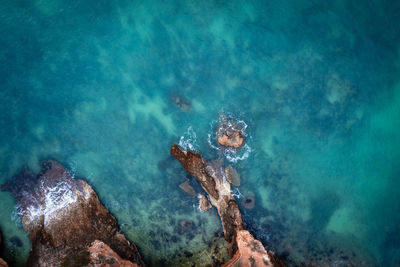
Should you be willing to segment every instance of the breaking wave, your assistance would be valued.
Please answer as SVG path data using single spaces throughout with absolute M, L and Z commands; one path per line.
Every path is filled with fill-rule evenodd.
M 57 218 L 60 212 L 64 211 L 66 209 L 72 204 L 77 202 L 78 198 L 77 191 L 79 190 L 76 185 L 73 174 L 68 173 L 64 173 L 63 177 L 59 181 L 54 184 L 46 184 L 44 180 L 42 180 L 30 191 L 26 191 L 22 192 L 22 200 L 20 204 L 16 206 L 16 214 L 22 217 L 23 216 L 27 218 L 31 221 L 41 220 L 42 217 L 44 225 L 48 225 L 50 221 Z M 87 199 L 89 196 L 84 192 L 83 196 Z
M 187 150 L 198 151 L 197 138 L 197 136 L 194 130 L 193 129 L 191 125 L 184 134 L 184 135 L 180 137 L 179 143 L 178 143 L 181 148 L 187 151 Z

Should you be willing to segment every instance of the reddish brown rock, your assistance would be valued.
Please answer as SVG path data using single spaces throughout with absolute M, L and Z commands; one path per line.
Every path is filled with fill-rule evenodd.
M 233 167 L 229 166 L 226 168 L 225 169 L 225 174 L 228 181 L 229 182 L 233 185 L 236 186 L 240 186 L 240 176 L 236 170 Z
M 204 211 L 210 209 L 212 206 L 208 200 L 207 197 L 202 194 L 198 194 L 199 204 L 199 208 Z
M 192 151 L 183 151 L 178 145 L 174 144 L 171 148 L 170 154 L 178 159 L 178 160 L 189 173 L 199 181 L 202 187 L 209 196 L 212 205 L 216 207 L 221 220 L 224 232 L 224 236 L 227 241 L 230 248 L 230 254 L 233 255 L 236 250 L 236 232 L 243 229 L 242 218 L 237 204 L 230 192 L 230 185 L 223 176 L 223 170 L 221 166 L 219 167 L 211 164 L 207 164 L 199 153 Z M 213 162 L 218 164 L 218 161 Z
M 99 266 L 104 267 L 108 266 L 129 267 L 138 267 L 137 263 L 133 263 L 130 261 L 124 260 L 117 254 L 107 245 L 101 241 L 97 240 L 91 243 L 91 245 L 88 249 L 90 262 L 87 266 L 94 266 L 98 267 Z
M 58 266 L 72 264 L 79 262 L 89 263 L 87 255 L 87 248 L 96 240 L 101 240 L 123 259 L 137 263 L 140 267 L 144 264 L 135 245 L 131 243 L 121 234 L 116 220 L 100 202 L 95 192 L 85 181 L 76 179 L 61 165 L 53 161 L 42 162 L 42 169 L 38 175 L 33 174 L 25 169 L 12 180 L 2 186 L 2 190 L 10 191 L 16 200 L 19 207 L 18 213 L 21 217 L 23 228 L 28 232 L 32 246 L 28 260 L 28 266 Z
M 242 230 L 237 233 L 236 240 L 238 247 L 237 251 L 230 261 L 221 266 L 226 267 L 246 267 L 250 266 L 259 267 L 263 266 L 270 267 L 276 267 L 285 266 L 282 261 L 273 254 L 266 251 L 261 242 L 257 240 L 246 230 Z
M 243 132 L 244 132 L 244 127 L 235 122 L 235 120 L 229 118 L 223 115 L 221 115 L 217 126 L 216 133 L 217 142 L 222 146 L 235 148 L 236 149 L 240 148 L 244 143 L 245 139 Z
M 226 131 L 228 132 L 225 132 L 221 135 L 217 137 L 217 140 L 220 145 L 228 147 L 240 148 L 243 144 L 244 142 L 244 138 L 242 134 L 238 131 L 234 131 L 230 132 Z
M 0 267 L 8 267 L 7 263 L 1 258 L 0 259 Z M 2 234 L 0 230 L 0 252 L 2 252 Z
M 179 186 L 182 190 L 191 195 L 194 196 L 196 195 L 196 193 L 193 187 L 190 185 L 188 180 L 186 180 L 186 181 L 180 184 Z
M 230 183 L 224 177 L 225 172 L 220 161 L 214 161 L 207 163 L 198 152 L 190 151 L 184 151 L 177 144 L 172 145 L 170 153 L 181 163 L 188 173 L 197 179 L 200 183 L 202 187 L 209 196 L 212 205 L 216 207 L 221 220 L 224 233 L 224 237 L 228 244 L 229 253 L 232 258 L 232 265 L 226 266 L 251 266 L 252 259 L 246 262 L 243 260 L 244 264 L 249 262 L 249 265 L 234 265 L 243 257 L 253 258 L 257 264 L 262 258 L 262 262 L 269 265 L 266 266 L 284 266 L 280 260 L 273 254 L 265 251 L 261 243 L 253 238 L 248 231 L 244 231 L 241 214 L 238 206 L 230 191 Z M 253 248 L 248 248 L 251 244 Z M 264 266 L 266 265 L 255 265 L 258 266 Z M 246 245 L 249 241 L 250 245 Z

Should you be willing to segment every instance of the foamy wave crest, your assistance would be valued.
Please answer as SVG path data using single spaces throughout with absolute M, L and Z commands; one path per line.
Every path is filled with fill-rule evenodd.
M 238 188 L 233 188 L 235 189 L 231 190 L 231 195 L 236 198 L 239 199 L 242 197 L 243 197 L 243 195 L 239 190 Z
M 192 150 L 196 151 L 198 150 L 197 141 L 197 136 L 195 132 L 192 127 L 191 125 L 184 134 L 184 135 L 180 137 L 179 143 L 178 143 L 181 148 L 185 150 Z
M 54 185 L 45 185 L 43 179 L 38 186 L 34 189 L 33 193 L 25 192 L 24 198 L 29 200 L 29 204 L 17 207 L 18 215 L 26 217 L 31 221 L 40 220 L 43 215 L 44 224 L 47 225 L 53 220 L 57 218 L 59 213 L 65 211 L 71 204 L 76 203 L 78 199 L 76 191 L 77 189 L 71 178 L 63 178 Z M 84 194 L 85 199 L 89 197 L 88 195 Z
M 58 183 L 54 186 L 45 188 L 45 197 L 43 203 L 37 206 L 35 205 L 27 206 L 26 213 L 32 221 L 35 220 L 43 215 L 44 217 L 44 224 L 46 225 L 53 219 L 57 218 L 57 213 L 61 210 L 69 207 L 73 203 L 77 202 L 77 196 L 72 190 L 71 186 L 63 181 Z
M 22 221 L 20 215 L 19 207 L 20 206 L 16 205 L 13 210 L 11 216 L 11 220 L 15 223 L 18 228 L 22 229 L 23 227 L 22 225 Z
M 210 132 L 209 130 L 207 141 L 211 148 L 215 149 L 216 150 L 220 150 L 220 148 L 217 143 L 216 140 L 216 131 L 215 131 L 218 124 L 220 120 L 213 120 L 210 124 Z
M 252 151 L 251 147 L 246 144 L 240 149 L 238 150 L 228 148 L 224 150 L 224 155 L 229 162 L 235 163 L 240 160 L 243 160 L 249 157 L 249 156 Z

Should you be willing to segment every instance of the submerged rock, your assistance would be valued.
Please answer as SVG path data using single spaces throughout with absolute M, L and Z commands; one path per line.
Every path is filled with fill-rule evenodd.
M 233 167 L 229 166 L 226 169 L 225 167 L 225 172 L 226 178 L 232 185 L 236 186 L 240 186 L 240 176 L 236 170 Z
M 42 163 L 42 169 L 38 175 L 34 175 L 26 169 L 2 186 L 2 190 L 10 191 L 17 202 L 18 212 L 21 217 L 23 228 L 28 232 L 32 246 L 28 259 L 28 266 L 67 266 L 70 262 L 74 263 L 78 262 L 88 264 L 89 247 L 96 240 L 101 240 L 123 259 L 131 261 L 140 266 L 145 266 L 135 245 L 129 242 L 124 235 L 119 233 L 119 228 L 116 220 L 100 202 L 95 192 L 85 181 L 76 179 L 61 165 L 54 161 L 47 161 Z
M 14 247 L 22 247 L 23 245 L 22 241 L 16 236 L 12 236 L 14 237 L 11 237 L 10 242 Z
M 188 231 L 193 230 L 191 229 L 195 226 L 194 225 L 193 221 L 189 220 L 184 220 L 184 219 L 179 221 L 179 226 L 178 230 L 179 234 L 182 234 Z
M 245 209 L 249 209 L 250 210 L 254 208 L 255 204 L 255 197 L 253 192 L 251 192 L 242 200 L 242 204 Z
M 196 195 L 196 193 L 193 187 L 190 185 L 188 180 L 186 180 L 186 181 L 180 184 L 179 186 L 182 190 L 191 195 L 194 196 Z
M 170 97 L 172 103 L 181 110 L 185 112 L 187 112 L 191 110 L 191 105 L 189 101 L 185 98 L 181 96 L 174 94 L 173 93 Z
M 246 236 L 243 234 L 249 231 L 244 231 L 241 213 L 235 200 L 231 194 L 229 182 L 224 177 L 224 171 L 222 166 L 218 166 L 218 161 L 215 161 L 210 164 L 206 162 L 198 152 L 190 151 L 185 151 L 175 144 L 173 144 L 171 148 L 170 154 L 176 158 L 183 166 L 187 171 L 187 172 L 198 180 L 202 187 L 209 196 L 212 205 L 216 207 L 223 226 L 224 236 L 225 240 L 228 242 L 228 246 L 230 257 L 236 257 L 238 251 L 241 250 L 247 253 L 248 251 L 244 249 L 243 241 Z M 265 266 L 265 262 L 271 265 L 266 266 L 284 266 L 282 262 L 273 254 L 269 252 L 265 253 L 250 249 L 250 252 L 254 253 L 254 257 L 251 253 L 246 256 L 256 258 L 257 260 L 261 252 L 263 259 L 263 265 L 255 265 L 258 266 Z M 265 250 L 260 242 L 256 240 L 249 234 L 254 242 L 257 241 L 258 246 Z M 239 256 L 245 253 L 243 252 L 239 252 Z M 245 266 L 254 266 L 252 265 L 242 265 Z
M 204 211 L 210 209 L 212 206 L 208 200 L 207 197 L 202 194 L 198 194 L 199 204 L 199 208 Z
M 232 259 L 223 265 L 223 267 L 230 267 L 234 266 L 236 267 L 259 266 L 264 266 L 268 267 L 277 266 L 285 266 L 282 261 L 273 254 L 271 252 L 267 252 L 260 241 L 256 240 L 247 230 L 242 230 L 237 233 L 236 240 L 238 248 L 235 254 Z
M 207 243 L 210 245 L 200 248 L 202 249 L 189 254 L 184 252 L 180 252 L 177 256 L 172 258 L 168 258 L 163 266 L 180 266 L 184 267 L 199 266 L 220 266 L 229 260 L 227 245 L 226 241 L 222 238 L 218 237 L 214 237 Z

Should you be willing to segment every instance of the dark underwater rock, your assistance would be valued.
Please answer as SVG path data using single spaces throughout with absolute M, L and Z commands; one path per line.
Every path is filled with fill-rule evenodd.
M 178 230 L 179 234 L 182 234 L 189 231 L 193 229 L 194 225 L 194 222 L 190 220 L 180 220 L 179 222 L 179 226 Z
M 242 204 L 245 209 L 249 209 L 250 210 L 254 208 L 255 204 L 255 197 L 253 192 L 251 192 L 242 200 Z
M 196 193 L 193 187 L 190 185 L 188 180 L 186 180 L 186 181 L 180 184 L 179 187 L 184 191 L 190 195 L 195 196 L 196 194 Z
M 16 236 L 12 236 L 14 237 L 11 237 L 10 242 L 14 247 L 22 247 L 23 245 L 22 241 Z
M 100 202 L 95 192 L 85 181 L 76 179 L 59 163 L 52 161 L 47 161 L 42 164 L 42 169 L 38 175 L 34 175 L 26 169 L 2 186 L 2 190 L 10 191 L 17 202 L 18 212 L 21 217 L 23 228 L 28 232 L 32 246 L 28 259 L 28 266 L 68 266 L 69 262 L 74 263 L 81 261 L 87 264 L 88 249 L 94 241 L 101 240 L 123 259 L 136 263 L 140 266 L 145 266 L 135 245 L 129 242 L 124 235 L 119 233 L 119 228 L 116 220 Z
M 171 102 L 177 107 L 181 110 L 185 112 L 187 112 L 191 110 L 191 103 L 185 98 L 181 96 L 176 94 L 172 94 L 170 97 Z

